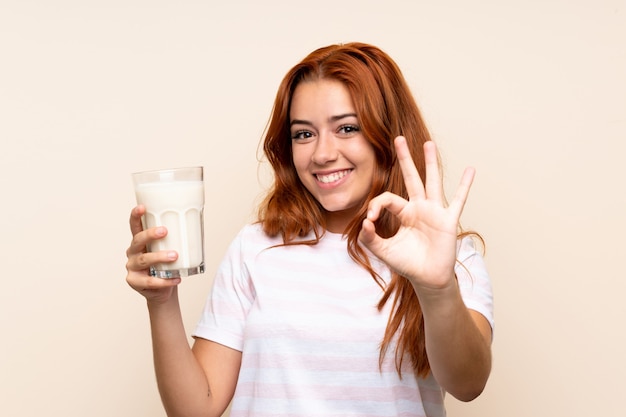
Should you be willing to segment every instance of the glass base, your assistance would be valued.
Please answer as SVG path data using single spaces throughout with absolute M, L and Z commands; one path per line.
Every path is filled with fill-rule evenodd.
M 200 274 L 205 272 L 204 263 L 203 263 L 196 267 L 170 270 L 157 270 L 153 267 L 150 268 L 150 275 L 154 277 L 162 278 L 167 279 L 174 278 L 187 277 L 193 275 Z

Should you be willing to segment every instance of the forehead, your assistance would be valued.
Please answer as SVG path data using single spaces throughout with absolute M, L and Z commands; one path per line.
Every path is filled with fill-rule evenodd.
M 348 89 L 342 82 L 330 79 L 320 79 L 322 80 L 306 81 L 300 82 L 294 91 L 291 102 L 290 113 L 292 118 L 301 113 L 318 113 L 337 114 L 349 112 L 354 114 L 354 107 L 352 98 Z

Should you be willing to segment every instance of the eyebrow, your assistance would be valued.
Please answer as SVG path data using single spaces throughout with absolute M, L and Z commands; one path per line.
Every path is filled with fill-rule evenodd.
M 353 117 L 357 118 L 357 117 L 356 113 L 346 113 L 344 114 L 343 114 L 332 116 L 329 119 L 330 122 L 335 122 L 346 118 Z M 294 124 L 313 125 L 313 123 L 309 121 L 305 120 L 298 119 L 294 119 L 290 121 L 290 126 L 293 126 Z

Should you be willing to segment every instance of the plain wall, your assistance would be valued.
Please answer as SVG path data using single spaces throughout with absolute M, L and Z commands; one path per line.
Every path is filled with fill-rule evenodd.
M 285 72 L 312 49 L 331 43 L 359 40 L 378 45 L 396 59 L 409 82 L 443 155 L 450 192 L 467 164 L 477 167 L 477 177 L 462 221 L 483 234 L 496 297 L 496 324 L 493 374 L 483 395 L 469 405 L 448 399 L 449 416 L 622 416 L 626 342 L 624 338 L 626 278 L 623 267 L 626 205 L 624 155 L 626 151 L 626 5 L 623 0 L 470 1 L 333 0 L 299 1 L 0 0 L 0 223 L 2 274 L 0 297 L 0 416 L 164 416 L 153 376 L 146 302 L 125 284 L 125 251 L 131 239 L 126 220 L 134 203 L 130 172 L 186 165 L 204 165 L 206 172 L 206 274 L 185 279 L 180 288 L 187 333 L 192 331 L 210 287 L 213 271 L 239 227 L 254 218 L 255 206 L 268 183 L 265 164 L 258 162 L 257 151 L 278 84 Z

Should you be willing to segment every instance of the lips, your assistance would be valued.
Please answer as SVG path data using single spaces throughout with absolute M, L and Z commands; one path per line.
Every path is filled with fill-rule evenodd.
M 315 174 L 316 177 L 318 181 L 324 184 L 328 184 L 339 181 L 339 180 L 343 178 L 351 172 L 350 168 L 345 170 L 339 171 L 338 171 L 327 174 Z

